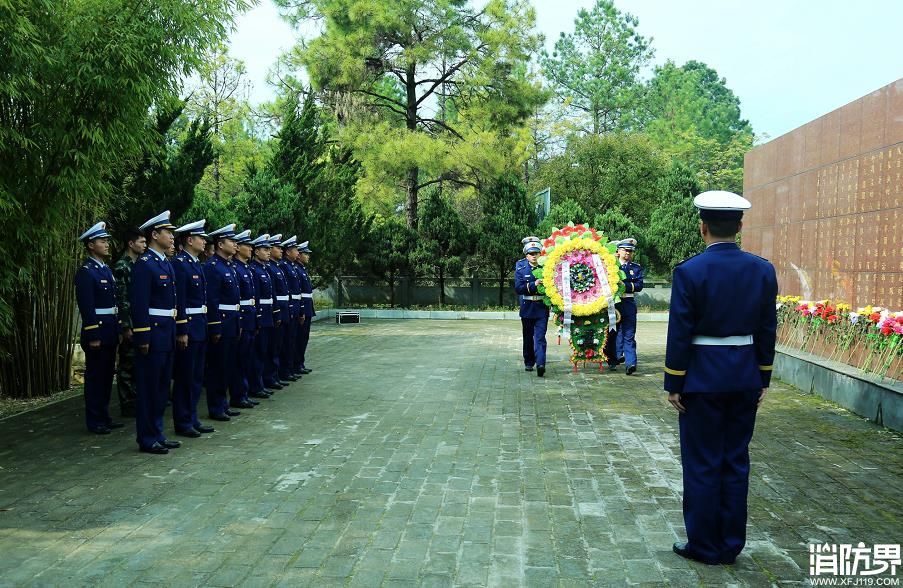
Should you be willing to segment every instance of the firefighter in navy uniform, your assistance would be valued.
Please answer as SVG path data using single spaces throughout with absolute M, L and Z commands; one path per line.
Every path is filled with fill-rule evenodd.
M 537 262 L 542 246 L 538 241 L 528 241 L 524 246 L 523 251 L 526 257 L 515 264 L 515 290 L 520 298 L 520 315 L 522 323 L 524 365 L 526 371 L 532 371 L 535 364 L 538 377 L 544 377 L 546 356 L 546 333 L 549 316 L 549 309 L 543 301 L 543 296 L 539 294 L 538 286 L 541 281 L 533 275 L 533 270 L 538 267 Z
M 626 276 L 624 280 L 625 290 L 620 302 L 616 306 L 621 318 L 617 331 L 616 348 L 618 363 L 626 363 L 626 375 L 632 375 L 637 369 L 637 355 L 635 338 L 637 326 L 637 305 L 635 299 L 635 294 L 641 292 L 644 286 L 644 270 L 642 266 L 632 261 L 633 256 L 637 243 L 636 239 L 628 238 L 620 241 L 617 246 L 617 253 L 620 263 L 620 268 Z
M 236 252 L 235 225 L 231 223 L 208 234 L 214 241 L 214 254 L 202 265 L 207 284 L 208 338 L 206 384 L 208 413 L 212 420 L 227 421 L 242 413 L 230 409 L 227 392 L 231 388 L 240 386 L 236 381 L 239 372 L 236 357 L 236 351 L 240 334 L 240 286 L 231 260 Z
M 253 278 L 255 295 L 255 306 L 257 310 L 257 332 L 254 343 L 252 367 L 251 376 L 249 380 L 249 397 L 254 398 L 269 398 L 273 392 L 265 387 L 264 380 L 264 372 L 267 362 L 274 325 L 274 298 L 272 280 L 266 266 L 269 262 L 270 250 L 269 235 L 265 234 L 259 236 L 250 243 L 253 249 L 253 259 L 248 266 Z
M 688 541 L 672 546 L 677 555 L 708 564 L 732 564 L 745 545 L 750 461 L 748 448 L 752 437 L 758 405 L 764 400 L 770 380 L 775 350 L 777 281 L 774 267 L 766 260 L 742 251 L 735 242 L 744 211 L 750 208 L 750 202 L 731 192 L 714 191 L 701 194 L 693 200 L 700 213 L 700 232 L 707 246 L 704 252 L 679 264 L 673 271 L 664 379 L 669 402 L 679 411 L 680 442 L 684 485 L 683 510 Z
M 282 255 L 282 234 L 271 235 L 269 240 L 270 248 L 270 261 L 265 265 L 273 284 L 274 298 L 273 312 L 274 318 L 274 326 L 264 369 L 264 383 L 267 388 L 273 390 L 280 390 L 290 383 L 280 378 L 281 364 L 281 351 L 286 333 L 290 315 L 289 301 L 290 297 L 286 278 L 279 265 Z
M 300 281 L 302 305 L 299 319 L 300 325 L 298 332 L 298 342 L 296 348 L 296 372 L 302 374 L 309 374 L 313 370 L 306 365 L 306 353 L 308 346 L 313 318 L 316 314 L 314 306 L 312 281 L 307 270 L 312 252 L 309 246 L 309 242 L 305 241 L 298 245 L 297 269 Z
M 172 401 L 174 427 L 177 435 L 193 438 L 199 437 L 204 433 L 213 433 L 215 428 L 201 424 L 198 416 L 197 407 L 203 388 L 207 336 L 206 280 L 199 257 L 206 246 L 205 219 L 179 227 L 176 231 L 180 249 L 171 262 L 175 274 L 177 315 L 176 320 L 176 349 L 174 361 Z
M 133 264 L 130 307 L 135 351 L 136 419 L 137 441 L 140 451 L 155 454 L 164 454 L 181 444 L 177 441 L 166 440 L 163 430 L 163 419 L 171 388 L 173 357 L 176 341 L 176 289 L 172 265 L 165 255 L 174 242 L 169 210 L 143 223 L 139 229 L 145 233 L 149 249 Z
M 253 249 L 251 244 L 250 231 L 246 230 L 235 236 L 238 249 L 233 260 L 233 265 L 238 279 L 240 290 L 240 317 L 241 335 L 238 341 L 237 354 L 238 373 L 237 384 L 234 390 L 230 390 L 230 406 L 234 408 L 252 408 L 259 403 L 249 397 L 250 383 L 253 373 L 254 347 L 254 341 L 258 327 L 257 323 L 256 294 L 253 277 L 249 265 Z
M 298 342 L 300 325 L 299 321 L 302 309 L 301 280 L 294 262 L 298 255 L 297 237 L 293 236 L 280 243 L 283 254 L 278 264 L 286 280 L 289 297 L 289 309 L 288 320 L 284 327 L 283 343 L 280 350 L 280 356 L 279 379 L 285 381 L 296 381 L 303 375 L 295 372 L 296 347 Z
M 113 422 L 109 414 L 109 404 L 115 367 L 116 349 L 119 341 L 120 327 L 117 317 L 116 283 L 112 272 L 103 260 L 109 253 L 109 234 L 103 221 L 91 227 L 78 238 L 85 246 L 87 258 L 75 274 L 76 300 L 82 321 L 80 344 L 85 354 L 84 397 L 86 426 L 90 432 L 98 434 L 109 434 L 113 428 L 121 428 L 123 424 Z

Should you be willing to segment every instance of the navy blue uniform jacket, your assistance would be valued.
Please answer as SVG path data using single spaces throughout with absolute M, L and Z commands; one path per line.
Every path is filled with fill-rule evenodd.
M 176 335 L 187 335 L 190 341 L 198 342 L 205 341 L 207 336 L 207 313 L 187 313 L 188 308 L 197 309 L 206 306 L 206 279 L 201 264 L 185 251 L 180 251 L 173 259 L 172 264 L 175 275 L 177 316 L 176 321 Z
M 274 295 L 271 277 L 264 264 L 254 259 L 249 265 L 253 278 L 256 297 L 256 303 L 258 322 L 259 328 L 265 328 L 274 327 Z M 270 299 L 270 304 L 260 304 L 261 299 L 265 300 Z
M 162 258 L 155 252 L 150 250 L 137 259 L 132 269 L 130 291 L 130 309 L 133 332 L 133 343 L 137 346 L 149 343 L 151 352 L 168 352 L 174 349 L 176 331 L 175 327 L 176 289 L 172 264 L 167 260 Z M 149 309 L 173 312 L 168 316 L 150 315 Z
M 664 388 L 670 393 L 722 393 L 757 390 L 769 387 L 775 350 L 777 281 L 774 266 L 763 258 L 744 252 L 735 243 L 716 243 L 708 247 L 706 251 L 679 264 L 673 272 L 665 367 Z M 736 346 L 720 345 L 693 345 L 693 336 L 723 337 L 753 335 L 753 345 Z
M 90 341 L 100 340 L 101 345 L 115 345 L 118 341 L 119 328 L 116 314 L 95 314 L 97 309 L 117 308 L 116 287 L 115 281 L 111 268 L 92 258 L 88 258 L 77 271 L 75 276 L 76 300 L 82 318 L 81 343 L 86 346 Z
M 304 265 L 298 262 L 296 267 L 300 281 L 302 300 L 301 314 L 309 319 L 316 315 L 313 299 L 313 289 L 312 282 L 308 274 Z
M 211 336 L 220 335 L 226 339 L 234 339 L 238 337 L 239 327 L 239 310 L 221 310 L 219 305 L 227 305 L 232 308 L 240 305 L 240 288 L 237 276 L 231 262 L 216 254 L 204 264 L 203 268 L 207 283 L 208 331 Z
M 519 300 L 521 318 L 541 318 L 547 316 L 549 311 L 548 308 L 542 300 L 536 301 L 523 300 L 523 295 L 540 296 L 535 284 L 536 279 L 533 275 L 533 269 L 525 259 L 517 262 L 515 266 L 515 292 L 520 295 Z

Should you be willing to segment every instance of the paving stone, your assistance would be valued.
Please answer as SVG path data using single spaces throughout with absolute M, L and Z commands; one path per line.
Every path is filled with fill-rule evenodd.
M 807 581 L 807 542 L 884 543 L 898 541 L 903 522 L 903 438 L 812 396 L 776 382 L 760 412 L 753 442 L 748 545 L 734 566 L 704 566 L 673 555 L 670 543 L 684 539 L 677 419 L 660 389 L 666 324 L 639 324 L 640 370 L 636 376 L 585 369 L 571 373 L 565 346 L 550 345 L 546 378 L 522 371 L 518 324 L 504 321 L 384 321 L 348 326 L 315 324 L 309 354 L 316 371 L 252 410 L 163 457 L 137 453 L 133 431 L 123 430 L 101 438 L 82 435 L 79 397 L 5 420 L 0 427 L 0 576 L 2 585 L 72 585 L 419 586 L 594 586 L 801 585 Z

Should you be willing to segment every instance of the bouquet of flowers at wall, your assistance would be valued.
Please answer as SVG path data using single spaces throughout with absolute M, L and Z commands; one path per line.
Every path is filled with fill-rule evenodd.
M 849 304 L 835 302 L 827 299 L 816 301 L 803 300 L 798 296 L 778 296 L 777 303 L 779 328 L 778 339 L 781 344 L 849 364 L 879 375 L 899 379 L 903 373 L 903 312 L 871 305 L 853 310 Z
M 598 362 L 601 367 L 606 358 L 604 351 L 607 337 L 614 336 L 617 313 L 614 306 L 624 291 L 623 273 L 615 256 L 615 247 L 606 245 L 604 236 L 593 228 L 580 224 L 571 224 L 556 230 L 542 242 L 543 247 L 533 276 L 542 280 L 539 290 L 554 315 L 560 336 L 566 337 L 571 346 L 571 360 L 576 369 L 578 362 Z

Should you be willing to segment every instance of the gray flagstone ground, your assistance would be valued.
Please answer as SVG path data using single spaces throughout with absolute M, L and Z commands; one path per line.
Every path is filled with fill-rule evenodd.
M 518 323 L 506 321 L 370 321 L 360 325 L 315 324 L 309 357 L 315 372 L 201 439 L 187 439 L 166 457 L 137 453 L 132 425 L 107 437 L 85 434 L 79 398 L 0 421 L 0 586 L 117 586 L 141 584 L 184 586 L 447 586 L 794 585 L 808 582 L 808 543 L 900 543 L 903 536 L 903 438 L 817 398 L 777 383 L 760 415 L 754 440 L 748 547 L 734 565 L 710 567 L 681 560 L 671 552 L 671 543 L 682 538 L 681 475 L 675 416 L 660 388 L 666 324 L 641 322 L 638 335 L 641 364 L 638 376 L 598 372 L 593 366 L 571 374 L 565 349 L 550 332 L 550 362 L 546 379 L 522 371 Z

